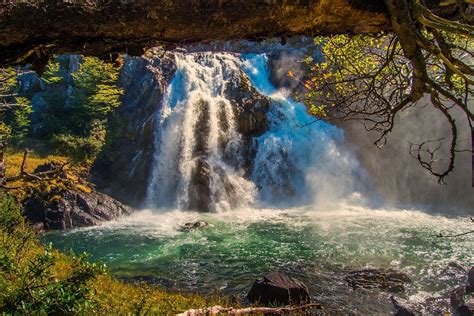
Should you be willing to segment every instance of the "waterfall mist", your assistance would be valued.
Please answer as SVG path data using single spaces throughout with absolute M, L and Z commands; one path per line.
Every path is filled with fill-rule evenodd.
M 374 190 L 381 196 L 385 203 L 407 207 L 417 207 L 438 212 L 456 214 L 474 214 L 474 189 L 471 182 L 472 173 L 471 160 L 471 152 L 459 152 L 456 157 L 454 171 L 445 179 L 446 185 L 438 184 L 438 179 L 423 168 L 409 153 L 410 142 L 418 144 L 424 141 L 445 138 L 439 152 L 438 168 L 448 163 L 445 159 L 449 156 L 448 147 L 451 135 L 450 127 L 441 114 L 426 101 L 404 112 L 397 119 L 393 130 L 387 137 L 388 143 L 379 150 L 373 143 L 378 136 L 373 133 L 367 132 L 362 125 L 354 122 L 341 124 L 346 133 L 347 142 L 356 151 L 357 155 L 372 181 Z M 458 129 L 459 150 L 471 150 L 471 130 L 463 113 L 454 113 Z

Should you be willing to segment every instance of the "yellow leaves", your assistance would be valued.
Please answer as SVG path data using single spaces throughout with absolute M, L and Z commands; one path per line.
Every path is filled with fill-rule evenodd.
M 294 74 L 293 71 L 289 70 L 288 72 L 288 76 L 291 78 L 294 78 Z
M 308 112 L 312 115 L 318 118 L 326 118 L 327 116 L 327 110 L 326 106 L 322 105 L 311 104 Z
M 80 184 L 76 184 L 75 187 L 76 189 L 85 193 L 91 193 L 92 191 L 92 189 L 87 186 Z

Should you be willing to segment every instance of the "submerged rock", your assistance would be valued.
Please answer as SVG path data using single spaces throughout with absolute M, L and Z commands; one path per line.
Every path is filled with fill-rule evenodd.
M 275 271 L 265 275 L 262 280 L 256 280 L 253 285 L 247 296 L 250 302 L 254 303 L 258 303 L 266 305 L 297 305 L 310 302 L 310 298 L 308 289 L 304 283 L 296 279 L 290 277 L 283 272 Z
M 129 215 L 135 210 L 104 194 L 97 192 L 84 193 L 71 190 L 67 190 L 64 192 L 58 193 L 48 197 L 47 199 L 38 195 L 33 196 L 26 200 L 24 207 L 25 217 L 38 229 L 40 226 L 43 230 L 58 229 L 64 229 L 99 225 L 103 222 L 111 220 L 125 215 Z
M 404 284 L 412 281 L 409 276 L 404 273 L 391 269 L 364 269 L 360 270 L 356 270 L 349 273 L 345 278 L 351 288 L 355 289 L 360 288 L 370 289 L 377 288 L 391 292 L 401 292 L 405 290 Z
M 474 267 L 470 267 L 470 268 L 467 274 L 468 277 L 467 284 L 459 286 L 452 291 L 450 297 L 450 303 L 452 311 L 453 311 L 454 315 L 464 315 L 468 316 L 473 315 L 474 311 L 474 303 L 472 299 L 470 299 L 470 295 L 474 292 Z
M 406 306 L 395 299 L 394 296 L 391 296 L 390 299 L 396 310 L 394 314 L 396 316 L 413 316 L 415 315 L 413 311 L 407 306 Z
M 210 227 L 210 224 L 206 222 L 202 221 L 198 221 L 194 222 L 188 222 L 181 226 L 179 230 L 182 231 L 186 232 L 204 228 L 206 228 Z

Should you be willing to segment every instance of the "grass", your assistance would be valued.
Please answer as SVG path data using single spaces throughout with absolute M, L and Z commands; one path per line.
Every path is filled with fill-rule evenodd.
M 206 297 L 198 295 L 185 295 L 177 293 L 170 293 L 156 287 L 138 284 L 128 284 L 115 279 L 107 274 L 100 274 L 84 283 L 87 289 L 87 304 L 80 303 L 74 313 L 126 315 L 135 314 L 140 315 L 149 314 L 172 315 L 193 308 L 200 308 L 217 305 L 228 306 L 228 300 L 217 297 Z M 12 312 L 11 308 L 6 308 L 6 301 L 12 301 L 11 297 L 17 295 L 19 291 L 26 291 L 24 284 L 31 274 L 31 267 L 37 263 L 38 259 L 48 248 L 39 243 L 35 235 L 27 226 L 15 229 L 11 234 L 4 229 L 0 229 L 0 257 L 18 258 L 14 263 L 13 271 L 0 271 L 0 312 Z M 47 273 L 37 278 L 37 287 L 51 282 L 59 284 L 70 277 L 74 269 L 75 257 L 52 249 L 53 266 L 49 267 Z M 17 312 L 22 311 L 34 314 L 42 314 L 45 310 L 29 307 L 24 310 L 17 306 Z M 26 306 L 30 306 L 28 300 L 34 300 L 26 297 Z M 54 300 L 54 297 L 48 297 L 41 300 Z M 31 304 L 31 306 L 38 306 L 38 304 Z
M 96 299 L 99 303 L 98 308 L 98 313 L 127 314 L 135 313 L 142 314 L 176 314 L 192 308 L 194 309 L 218 305 L 225 306 L 229 305 L 229 299 L 215 296 L 209 296 L 207 297 L 199 295 L 172 293 L 168 292 L 152 287 L 146 285 L 128 284 L 118 281 L 107 275 L 104 275 L 97 278 L 95 284 L 95 288 L 98 294 Z
M 8 181 L 7 186 L 15 189 L 9 192 L 15 196 L 20 203 L 35 193 L 48 193 L 53 187 L 59 187 L 63 189 L 67 188 L 88 193 L 92 191 L 92 185 L 85 180 L 91 166 L 91 162 L 84 162 L 80 164 L 69 164 L 63 169 L 64 175 L 57 175 L 45 178 L 42 182 L 26 177 L 21 178 L 14 181 Z M 56 155 L 39 155 L 34 152 L 29 152 L 25 161 L 24 172 L 31 173 L 39 166 L 46 163 L 51 162 L 61 165 L 71 161 L 69 157 Z M 6 174 L 7 178 L 20 175 L 23 161 L 24 152 L 7 152 L 5 156 Z

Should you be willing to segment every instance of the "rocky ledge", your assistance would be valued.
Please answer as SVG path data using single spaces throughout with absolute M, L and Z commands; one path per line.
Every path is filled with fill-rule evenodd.
M 91 188 L 90 184 L 76 175 L 66 172 L 61 172 L 45 180 L 37 185 L 29 186 L 27 196 L 23 203 L 23 211 L 26 218 L 36 230 L 40 231 L 65 229 L 101 225 L 103 222 L 108 221 L 124 216 L 129 215 L 135 211 L 133 208 L 125 205 L 111 197 L 102 193 L 98 192 Z M 53 170 L 57 168 L 56 163 L 47 163 L 36 168 L 35 172 L 41 172 Z
M 135 210 L 104 194 L 96 192 L 86 193 L 68 190 L 45 205 L 45 201 L 37 197 L 29 198 L 25 204 L 25 216 L 33 225 L 38 230 L 54 230 L 101 225 L 104 221 L 109 221 L 125 215 L 129 215 Z

